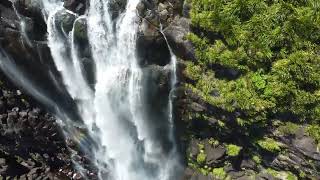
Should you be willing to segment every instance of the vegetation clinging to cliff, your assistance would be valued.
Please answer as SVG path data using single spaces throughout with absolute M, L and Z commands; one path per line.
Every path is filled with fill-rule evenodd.
M 196 47 L 197 62 L 188 63 L 187 72 L 188 76 L 195 82 L 190 86 L 209 103 L 230 112 L 238 111 L 242 113 L 238 118 L 247 125 L 257 122 L 265 122 L 271 118 L 278 118 L 284 114 L 289 114 L 291 118 L 295 118 L 304 121 L 315 121 L 320 119 L 320 59 L 319 55 L 320 45 L 320 5 L 315 1 L 285 1 L 235 0 L 231 1 L 213 0 L 193 0 L 191 15 L 193 25 L 197 29 L 194 34 L 190 34 L 189 38 Z M 219 96 L 212 96 L 213 91 L 219 91 Z
M 228 134 L 239 139 L 228 138 L 227 143 L 236 144 L 243 147 L 240 154 L 251 152 L 255 154 L 252 159 L 258 164 L 262 163 L 263 158 L 257 151 L 275 154 L 285 153 L 285 148 L 271 132 L 277 129 L 282 136 L 294 135 L 300 128 L 299 124 L 305 124 L 305 131 L 319 143 L 319 139 L 320 103 L 320 3 L 316 0 L 188 0 L 192 7 L 190 12 L 193 29 L 193 33 L 189 34 L 188 38 L 195 46 L 196 60 L 187 62 L 187 66 L 185 72 L 187 76 L 187 86 L 207 104 L 213 108 L 209 111 L 199 112 L 198 116 L 205 120 L 216 120 L 221 134 Z

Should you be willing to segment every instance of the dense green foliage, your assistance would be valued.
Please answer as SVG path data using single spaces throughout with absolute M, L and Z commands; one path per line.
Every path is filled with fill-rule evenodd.
M 253 152 L 252 159 L 258 164 L 263 163 L 262 157 L 256 152 L 261 150 L 273 154 L 282 153 L 283 146 L 277 139 L 272 137 L 272 132 L 287 136 L 294 135 L 302 125 L 307 125 L 306 132 L 320 143 L 319 131 L 320 115 L 320 2 L 316 0 L 188 0 L 191 5 L 191 18 L 194 31 L 186 37 L 194 43 L 196 59 L 192 61 L 188 61 L 185 72 L 188 79 L 187 87 L 199 96 L 207 104 L 213 107 L 218 113 L 212 111 L 208 114 L 202 111 L 196 119 L 208 120 L 213 116 L 217 120 L 218 130 L 224 134 L 228 133 L 243 137 L 240 141 L 250 141 L 241 144 L 238 140 L 228 140 L 227 153 L 230 157 L 238 156 L 241 149 L 244 153 Z M 288 179 L 294 179 L 292 175 L 288 173 Z M 241 148 L 231 144 L 240 144 Z M 223 140 L 216 137 L 218 142 Z
M 320 117 L 320 23 L 320 5 L 319 1 L 288 0 L 193 0 L 191 14 L 192 22 L 197 31 L 188 37 L 196 47 L 196 61 L 188 63 L 186 73 L 193 82 L 189 86 L 207 102 L 228 112 L 241 112 L 236 121 L 240 126 L 247 127 L 254 123 L 266 124 L 269 119 L 286 117 L 286 121 L 297 119 L 302 122 L 319 121 Z M 219 91 L 219 96 L 212 96 L 214 91 Z

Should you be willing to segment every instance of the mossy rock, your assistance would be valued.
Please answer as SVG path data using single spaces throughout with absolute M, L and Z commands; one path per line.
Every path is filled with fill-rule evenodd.
M 241 151 L 242 147 L 232 144 L 230 144 L 226 146 L 227 150 L 228 157 L 229 156 L 234 157 L 239 155 L 240 151 Z
M 223 167 L 219 168 L 214 168 L 212 171 L 213 178 L 214 176 L 215 178 L 220 180 L 225 179 L 226 179 L 227 175 L 227 174 L 224 169 Z
M 257 141 L 257 144 L 263 149 L 270 152 L 276 153 L 281 151 L 282 144 L 278 142 L 271 138 L 265 137 L 266 138 Z
M 87 22 L 85 18 L 80 18 L 76 20 L 74 26 L 74 35 L 77 40 L 82 41 L 87 41 L 88 37 L 87 34 Z
M 76 19 L 76 15 L 64 10 L 60 10 L 55 16 L 55 22 L 56 28 L 60 30 L 64 33 L 67 34 L 72 31 L 74 22 Z

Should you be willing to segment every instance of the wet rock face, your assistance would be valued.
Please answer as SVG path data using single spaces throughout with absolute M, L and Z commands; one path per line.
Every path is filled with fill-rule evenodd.
M 55 25 L 57 29 L 61 34 L 61 35 L 68 36 L 71 31 L 72 31 L 74 22 L 76 19 L 76 15 L 69 12 L 65 10 L 60 10 L 55 16 Z
M 157 35 L 155 36 L 148 34 L 141 35 L 139 34 L 137 43 L 139 60 L 140 60 L 140 65 L 144 66 L 145 65 L 155 65 L 164 66 L 170 63 L 171 59 L 170 51 L 169 50 L 166 42 L 161 33 L 157 32 Z
M 127 0 L 111 0 L 111 1 L 109 5 L 109 11 L 110 9 L 112 19 L 116 19 L 125 9 L 126 8 Z
M 257 162 L 252 159 L 253 152 L 242 152 L 236 157 L 232 157 L 228 155 L 228 149 L 226 145 L 232 138 L 232 141 L 238 141 L 241 146 L 247 148 L 251 144 L 246 142 L 246 137 L 241 137 L 237 136 L 237 132 L 221 132 L 217 130 L 219 121 L 216 119 L 223 119 L 225 123 L 233 123 L 240 113 L 231 114 L 206 103 L 189 88 L 178 86 L 175 90 L 176 95 L 174 105 L 176 111 L 175 115 L 177 123 L 177 127 L 178 133 L 182 140 L 181 147 L 186 159 L 191 159 L 193 163 L 197 163 L 197 156 L 202 152 L 206 155 L 204 164 L 200 166 L 204 168 L 209 167 L 218 168 L 223 167 L 224 173 L 233 179 L 250 179 L 254 177 L 257 179 L 278 179 L 265 169 L 274 169 L 278 171 L 291 172 L 298 176 L 302 172 L 306 172 L 310 178 L 319 179 L 319 170 L 320 164 L 319 155 L 319 147 L 313 138 L 304 131 L 291 137 L 277 134 L 274 133 L 274 129 L 270 129 L 268 136 L 276 140 L 284 145 L 286 149 L 285 153 L 271 153 L 262 150 L 258 152 L 261 156 L 261 162 Z M 163 26 L 163 31 L 167 38 L 171 47 L 179 59 L 186 60 L 196 60 L 194 50 L 192 44 L 185 39 L 186 35 L 191 32 L 189 14 L 190 7 L 186 2 L 180 7 L 180 13 L 171 9 L 170 5 L 171 1 L 142 1 L 138 6 L 137 10 L 142 19 L 140 29 L 142 40 L 141 44 L 154 41 L 161 38 L 161 34 L 159 34 L 160 22 Z M 192 165 L 185 170 L 183 180 L 198 179 L 220 179 L 211 175 L 203 175 L 199 170 L 191 169 Z M 192 81 L 185 76 L 184 71 L 185 66 L 184 61 L 178 63 L 178 75 L 180 82 L 180 86 Z M 228 74 L 232 80 L 239 75 L 238 72 L 228 70 L 221 67 L 216 68 L 217 75 L 222 74 Z M 216 137 L 222 140 L 215 145 L 208 143 L 210 137 Z M 204 120 L 196 114 L 204 114 L 209 117 Z M 212 92 L 211 96 L 220 96 L 219 92 Z M 199 144 L 203 146 L 203 149 L 199 149 Z M 225 163 L 230 163 L 230 166 L 226 166 Z M 306 128 L 301 124 L 301 129 Z M 152 59 L 151 63 L 157 62 Z
M 42 17 L 41 5 L 39 1 L 23 0 L 16 0 L 18 1 L 13 1 L 14 3 L 9 7 L 7 7 L 12 9 L 14 7 L 16 10 L 15 14 L 23 24 L 24 28 L 20 27 L 20 31 L 24 31 L 25 35 L 29 37 L 31 39 L 41 41 L 46 40 L 46 32 L 47 34 L 46 25 L 44 20 Z
M 191 42 L 187 40 L 186 36 L 191 32 L 190 28 L 190 24 L 191 24 L 190 20 L 184 17 L 175 17 L 174 21 L 164 30 L 164 32 L 167 37 L 172 48 L 175 54 L 182 59 L 191 60 L 195 60 L 195 54 L 193 46 Z
M 184 17 L 183 8 L 185 3 L 181 0 L 173 1 L 168 0 L 166 1 L 145 0 L 140 2 L 137 9 L 139 16 L 143 19 L 140 27 L 140 31 L 142 35 L 146 37 L 145 40 L 150 40 L 152 37 L 156 39 L 163 34 L 159 34 L 160 28 L 168 39 L 172 49 L 177 56 L 183 59 L 194 59 L 194 51 L 191 43 L 186 40 L 186 35 L 190 32 L 190 20 Z
M 186 35 L 190 32 L 190 20 L 184 17 L 182 13 L 183 1 L 168 1 L 144 0 L 139 3 L 137 7 L 137 12 L 140 16 L 141 20 L 139 28 L 138 45 L 138 54 L 142 60 L 141 64 L 152 64 L 163 65 L 168 64 L 171 60 L 166 56 L 170 56 L 167 43 L 164 38 L 164 34 L 165 35 L 175 55 L 182 59 L 194 59 L 194 50 L 191 43 L 186 39 Z
M 64 3 L 64 7 L 69 10 L 74 12 L 80 15 L 83 15 L 85 12 L 89 3 L 87 0 L 65 0 Z

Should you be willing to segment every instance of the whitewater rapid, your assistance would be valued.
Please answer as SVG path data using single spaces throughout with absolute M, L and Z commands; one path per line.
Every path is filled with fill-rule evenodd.
M 48 43 L 56 66 L 70 95 L 75 101 L 82 120 L 94 147 L 83 146 L 86 152 L 91 152 L 93 161 L 99 170 L 99 179 L 126 180 L 171 180 L 175 178 L 176 172 L 180 167 L 174 135 L 172 101 L 169 97 L 167 119 L 162 119 L 167 125 L 168 134 L 163 134 L 163 138 L 168 140 L 172 146 L 167 150 L 156 135 L 157 127 L 150 122 L 148 117 L 145 113 L 146 105 L 143 100 L 144 87 L 142 81 L 146 75 L 138 64 L 136 43 L 137 39 L 138 21 L 136 10 L 139 0 L 128 0 L 125 10 L 116 19 L 112 19 L 109 4 L 113 0 L 91 0 L 88 12 L 81 17 L 63 8 L 63 3 L 59 0 L 43 0 L 44 14 L 47 23 L 48 35 Z M 79 55 L 81 50 L 75 39 L 75 23 L 84 18 L 87 22 L 87 34 L 93 61 L 95 65 L 95 85 L 92 89 L 84 74 L 84 68 Z M 70 32 L 63 32 L 57 23 L 59 16 L 65 13 L 73 15 L 76 19 Z M 61 119 L 67 128 L 64 128 L 66 136 L 71 137 L 79 141 L 74 124 L 75 120 L 59 115 L 67 119 Z M 172 72 L 171 87 L 176 84 L 175 68 L 176 60 L 170 48 L 172 59 L 170 66 Z M 81 170 L 81 165 L 75 164 Z M 85 171 L 81 174 L 85 177 Z

